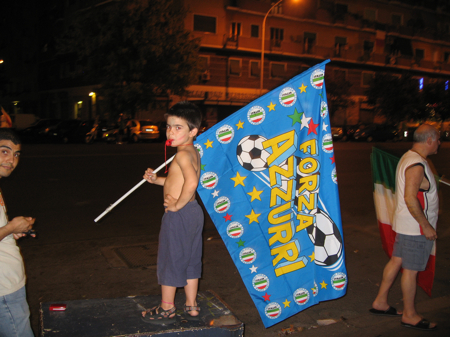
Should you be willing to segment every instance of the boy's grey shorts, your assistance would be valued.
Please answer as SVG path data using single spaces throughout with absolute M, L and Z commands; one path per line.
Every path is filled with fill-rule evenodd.
M 421 271 L 425 270 L 434 242 L 426 239 L 425 235 L 413 236 L 400 234 L 396 233 L 396 238 L 393 249 L 393 256 L 402 258 L 402 267 L 405 269 L 417 271 Z
M 164 214 L 160 231 L 157 262 L 157 268 L 158 284 L 176 287 L 184 287 L 187 283 L 187 279 L 197 279 L 201 277 L 202 267 L 202 234 L 204 219 L 203 211 L 195 199 L 177 212 L 168 212 Z

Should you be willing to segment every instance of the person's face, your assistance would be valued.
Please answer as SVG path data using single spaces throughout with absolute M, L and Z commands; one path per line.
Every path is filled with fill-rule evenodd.
M 21 147 L 20 145 L 15 145 L 12 141 L 8 140 L 0 140 L 0 178 L 4 177 L 8 177 L 16 167 L 18 164 L 20 155 Z
M 167 124 L 166 135 L 168 140 L 172 139 L 173 141 L 171 146 L 175 147 L 187 143 L 190 139 L 190 138 L 195 136 L 197 129 L 189 130 L 189 127 L 187 123 L 184 119 L 174 116 L 169 116 L 167 119 Z

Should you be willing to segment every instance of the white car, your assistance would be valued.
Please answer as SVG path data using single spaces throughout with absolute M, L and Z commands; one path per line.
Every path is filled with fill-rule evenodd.
M 138 142 L 142 140 L 158 140 L 160 136 L 159 128 L 156 124 L 149 120 L 140 120 L 132 119 L 127 122 L 122 139 L 124 141 Z M 104 133 L 103 137 L 106 141 L 110 142 L 117 141 L 118 137 L 119 129 L 117 128 L 108 131 Z

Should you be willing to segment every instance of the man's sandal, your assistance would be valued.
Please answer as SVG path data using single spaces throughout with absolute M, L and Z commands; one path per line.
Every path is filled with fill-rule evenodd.
M 194 320 L 198 320 L 200 315 L 200 310 L 201 310 L 200 306 L 189 306 L 185 305 L 184 308 L 184 312 L 188 315 L 185 315 L 187 319 Z M 199 313 L 196 315 L 191 315 L 192 310 L 193 311 L 197 311 Z
M 160 307 L 161 306 L 157 306 L 150 309 L 146 309 L 146 310 L 142 312 L 142 320 L 147 323 L 164 324 L 168 324 L 176 322 L 176 307 L 172 307 L 171 309 L 165 310 Z

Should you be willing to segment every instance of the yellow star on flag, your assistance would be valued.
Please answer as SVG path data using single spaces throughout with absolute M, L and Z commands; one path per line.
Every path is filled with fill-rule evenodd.
M 253 191 L 251 192 L 246 193 L 252 197 L 251 199 L 251 203 L 252 202 L 256 199 L 260 200 L 261 202 L 261 200 L 260 196 L 263 191 L 264 190 L 259 191 L 254 187 L 253 186 Z
M 241 129 L 243 129 L 244 122 L 243 122 L 239 120 L 239 122 L 240 123 L 236 124 L 238 130 Z
M 311 262 L 315 260 L 315 252 L 313 251 L 311 255 L 307 256 L 310 258 L 310 262 Z
M 234 187 L 236 187 L 238 185 L 246 186 L 244 185 L 244 181 L 246 178 L 246 176 L 240 176 L 239 172 L 237 172 L 236 175 L 237 176 L 233 178 L 229 178 L 235 182 Z
M 284 304 L 284 308 L 289 307 L 290 307 L 290 303 L 292 302 L 287 300 L 289 299 L 286 299 L 285 302 L 281 302 Z
M 253 223 L 251 222 L 255 222 L 259 223 L 258 218 L 261 214 L 258 214 L 254 213 L 253 208 L 252 211 L 250 215 L 246 215 L 247 218 L 249 218 L 249 224 Z
M 206 143 L 203 144 L 206 145 L 206 149 L 209 148 L 213 148 L 212 143 L 213 145 L 213 141 L 211 141 L 208 139 Z
M 306 94 L 306 90 L 307 86 L 305 86 L 302 82 L 302 86 L 300 88 L 299 86 L 300 92 L 300 93 L 305 92 Z
M 325 287 L 325 290 L 328 284 L 323 280 L 320 284 L 321 285 L 321 289 L 324 289 Z
M 266 106 L 269 108 L 269 112 L 273 110 L 274 112 L 275 110 L 275 108 L 276 104 L 274 104 L 271 102 L 269 106 Z

